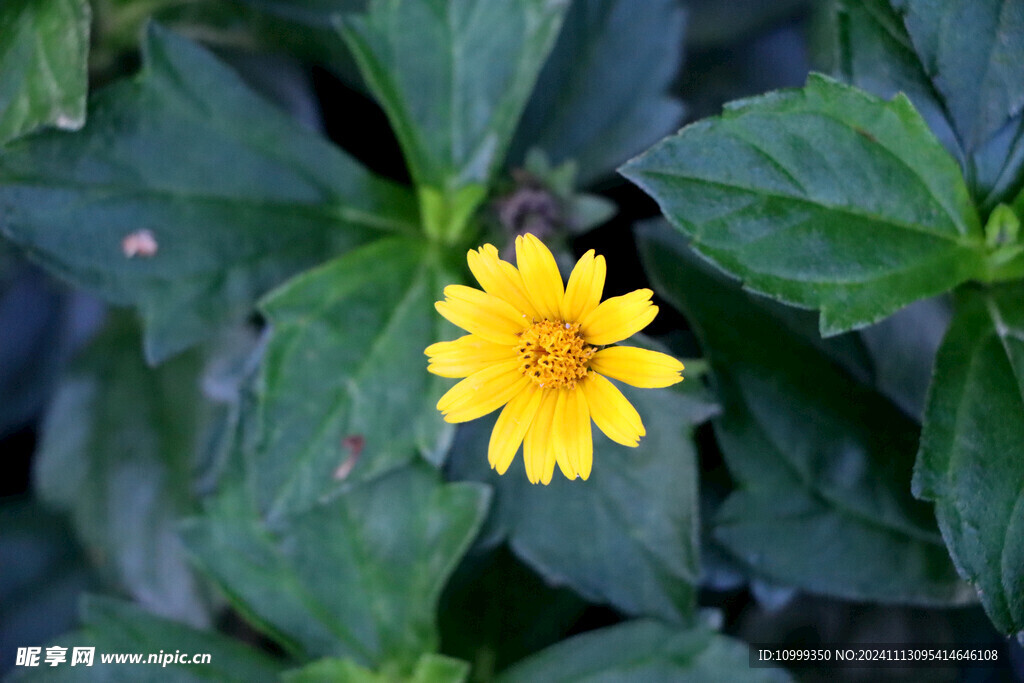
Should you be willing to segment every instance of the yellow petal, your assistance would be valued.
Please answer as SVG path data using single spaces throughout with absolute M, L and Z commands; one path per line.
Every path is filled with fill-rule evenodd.
M 586 397 L 586 401 L 595 424 L 611 439 L 625 446 L 634 447 L 638 445 L 639 438 L 645 435 L 645 430 L 639 415 L 633 406 L 612 383 L 597 373 L 590 373 L 580 384 Z
M 475 335 L 469 334 L 452 341 L 438 342 L 427 347 L 425 353 L 429 358 L 428 371 L 439 376 L 453 378 L 463 378 L 497 363 L 515 358 L 515 347 L 493 343 Z
M 530 380 L 521 373 L 518 359 L 491 366 L 464 379 L 454 386 L 439 400 L 437 407 L 443 414 L 446 421 L 452 423 L 466 422 L 490 413 L 505 404 L 530 384 Z
M 500 476 L 505 473 L 513 460 L 538 410 L 543 392 L 531 383 L 504 407 L 492 431 L 488 449 L 488 460 L 491 466 Z
M 555 440 L 560 442 L 561 449 L 555 453 L 560 467 L 566 478 L 575 479 L 578 475 L 586 479 L 589 475 L 592 462 L 592 443 L 590 414 L 582 390 L 578 387 L 560 391 L 559 401 L 556 407 L 554 422 L 555 428 L 561 432 Z M 586 475 L 581 469 L 581 464 L 586 459 Z
M 590 368 L 598 373 L 640 388 L 657 388 L 666 387 L 682 381 L 681 373 L 684 368 L 683 364 L 672 356 L 651 350 L 624 346 L 616 346 L 598 350 L 590 360 Z
M 524 460 L 528 480 L 534 484 L 542 482 L 546 484 L 550 482 L 555 463 L 554 451 L 551 447 L 550 433 L 554 416 L 554 409 L 557 398 L 557 391 L 548 390 L 540 392 L 543 397 L 524 440 Z
M 485 292 L 503 299 L 523 314 L 532 319 L 541 317 L 531 303 L 519 272 L 513 265 L 500 259 L 497 248 L 490 244 L 485 244 L 478 250 L 469 250 L 467 257 L 469 268 Z
M 560 309 L 564 291 L 563 282 L 553 255 L 543 243 L 530 233 L 516 238 L 516 245 L 517 264 L 530 300 L 539 314 L 545 319 L 554 320 L 560 319 Z
M 507 302 L 497 297 L 479 290 L 461 285 L 449 285 L 444 289 L 445 301 L 435 303 L 436 310 L 449 321 L 471 333 L 497 344 L 514 345 L 518 343 L 518 334 L 532 322 Z
M 606 264 L 603 256 L 595 256 L 594 250 L 589 250 L 579 260 L 570 275 L 562 301 L 561 308 L 562 319 L 569 322 L 579 321 L 597 307 L 602 295 L 606 274 Z
M 658 312 L 658 308 L 651 303 L 650 299 L 653 293 L 648 289 L 641 289 L 628 294 L 608 299 L 603 302 L 581 320 L 581 330 L 587 342 L 596 346 L 606 345 L 626 339 L 650 324 Z

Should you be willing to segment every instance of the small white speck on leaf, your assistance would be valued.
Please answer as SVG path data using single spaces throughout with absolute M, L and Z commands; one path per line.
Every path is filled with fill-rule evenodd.
M 121 244 L 123 253 L 127 258 L 133 258 L 138 256 L 146 258 L 151 258 L 157 253 L 159 246 L 154 234 L 149 230 L 145 229 L 141 229 L 128 234 L 123 239 Z

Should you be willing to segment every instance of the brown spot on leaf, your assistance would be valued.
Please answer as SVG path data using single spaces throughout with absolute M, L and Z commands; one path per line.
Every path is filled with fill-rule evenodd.
M 335 480 L 344 480 L 351 472 L 357 463 L 365 444 L 365 437 L 360 434 L 355 434 L 344 437 L 341 442 L 341 446 L 350 452 L 348 456 L 338 467 L 333 474 Z

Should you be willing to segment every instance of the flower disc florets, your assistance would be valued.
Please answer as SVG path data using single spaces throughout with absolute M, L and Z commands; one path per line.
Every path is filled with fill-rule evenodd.
M 578 382 L 585 378 L 588 371 L 588 363 L 596 349 L 587 343 L 580 333 L 580 324 L 558 321 L 542 320 L 535 323 L 521 334 L 521 341 L 515 351 L 522 362 L 521 371 L 541 388 L 574 388 Z

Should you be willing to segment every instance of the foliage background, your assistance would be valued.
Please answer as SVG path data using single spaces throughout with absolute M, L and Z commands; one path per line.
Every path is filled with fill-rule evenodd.
M 335 0 L 201 2 L 98 0 L 2 0 L 0 11 L 0 419 L 5 469 L 0 510 L 0 671 L 10 672 L 17 646 L 95 643 L 103 651 L 212 651 L 212 680 L 523 680 L 578 680 L 591 674 L 669 680 L 787 680 L 782 670 L 748 668 L 745 643 L 930 642 L 998 647 L 1002 668 L 935 671 L 936 680 L 1024 680 L 1021 632 L 1021 404 L 1017 358 L 1019 250 L 1012 214 L 993 211 L 1022 192 L 1024 12 L 1021 3 L 653 0 L 379 1 Z M 592 481 L 529 487 L 517 465 L 500 480 L 484 464 L 488 420 L 448 430 L 432 407 L 446 383 L 424 373 L 423 347 L 454 332 L 432 310 L 443 284 L 463 280 L 465 246 L 489 239 L 504 247 L 517 229 L 539 231 L 565 261 L 591 247 L 608 256 L 611 295 L 652 283 L 663 309 L 646 342 L 687 358 L 687 380 L 678 389 L 631 393 L 649 433 L 637 451 L 597 438 Z M 818 315 L 746 293 L 700 259 L 683 237 L 756 290 L 823 312 Z M 124 258 L 122 238 L 142 228 L 157 235 L 156 257 Z M 801 95 L 751 101 L 716 119 L 726 101 L 807 83 Z M 744 250 L 745 235 L 780 225 L 795 229 L 764 249 Z M 702 120 L 622 170 L 658 203 L 614 170 L 687 122 Z M 813 68 L 882 97 L 909 95 L 888 105 L 807 73 Z M 878 277 L 877 263 L 909 264 L 906 278 Z M 962 45 L 941 32 L 952 16 L 964 22 Z M 886 159 L 864 141 L 899 146 L 901 159 Z M 797 680 L 835 679 L 836 671 L 794 671 Z M 172 667 L 153 678 L 189 680 L 195 671 Z M 910 483 L 923 420 L 927 426 L 913 491 Z M 838 126 L 820 131 L 807 123 L 823 112 Z M 841 230 L 799 231 L 808 217 Z M 479 237 L 461 243 L 452 232 L 464 224 Z M 936 360 L 942 383 L 926 398 Z M 852 681 L 877 671 L 839 671 Z M 966 419 L 943 417 L 967 404 Z

